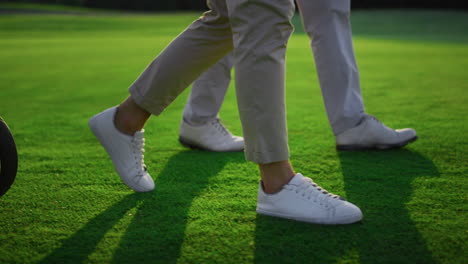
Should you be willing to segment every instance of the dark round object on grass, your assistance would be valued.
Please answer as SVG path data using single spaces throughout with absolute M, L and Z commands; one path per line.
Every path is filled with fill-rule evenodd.
M 13 137 L 7 125 L 0 116 L 0 197 L 6 193 L 13 183 L 16 177 L 17 170 L 18 164 L 18 159 L 16 145 L 14 141 Z

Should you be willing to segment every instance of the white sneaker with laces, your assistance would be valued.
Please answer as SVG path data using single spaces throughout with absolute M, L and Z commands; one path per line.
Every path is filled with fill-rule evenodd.
M 336 136 L 336 146 L 338 150 L 355 150 L 378 149 L 389 149 L 402 147 L 416 140 L 417 139 L 416 130 L 409 128 L 394 130 L 386 126 L 377 119 L 370 115 L 366 115 L 358 126 L 347 130 Z
M 228 129 L 223 126 L 219 119 L 215 119 L 200 126 L 193 126 L 182 120 L 180 130 L 179 140 L 182 145 L 192 148 L 218 152 L 229 152 L 244 151 L 244 138 L 232 135 Z
M 121 133 L 114 125 L 114 118 L 118 107 L 113 107 L 96 115 L 89 120 L 89 126 L 96 137 L 100 142 L 107 152 L 111 159 L 117 172 L 125 184 L 136 192 L 148 192 L 154 190 L 154 181 L 148 173 L 144 161 L 144 130 L 138 131 L 132 136 Z
M 362 212 L 358 207 L 346 201 L 342 198 L 336 195 L 331 194 L 319 186 L 310 179 L 298 173 L 291 179 L 289 183 L 284 186 L 280 192 L 273 194 L 268 194 L 263 191 L 262 183 L 260 183 L 258 194 L 257 208 L 256 210 L 259 214 L 318 224 L 328 224 L 332 225 L 345 224 L 350 224 L 362 220 Z

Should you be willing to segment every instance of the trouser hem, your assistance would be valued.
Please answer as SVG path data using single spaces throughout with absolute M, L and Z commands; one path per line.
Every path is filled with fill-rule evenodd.
M 145 96 L 140 94 L 140 89 L 136 85 L 132 85 L 129 89 L 130 94 L 134 102 L 139 106 L 145 110 L 156 116 L 160 115 L 164 110 L 167 106 L 162 102 L 157 101 L 153 100 L 149 100 Z
M 332 124 L 332 129 L 334 133 L 335 137 L 336 136 L 344 132 L 349 129 L 356 127 L 365 115 L 365 113 L 363 112 L 361 113 L 355 117 L 351 118 L 344 118 L 339 121 Z
M 289 160 L 290 155 L 289 151 L 271 152 L 259 152 L 245 151 L 245 156 L 247 161 L 250 161 L 259 164 L 265 164 L 282 161 Z

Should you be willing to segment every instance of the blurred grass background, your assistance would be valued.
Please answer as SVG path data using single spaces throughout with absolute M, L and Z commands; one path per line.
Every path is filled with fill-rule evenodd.
M 123 100 L 128 94 L 126 89 L 138 76 L 145 67 L 174 37 L 200 14 L 196 13 L 173 13 L 140 15 L 75 10 L 81 14 L 31 15 L 8 13 L 0 16 L 0 113 L 9 124 L 18 146 L 20 163 L 17 181 L 6 195 L 0 199 L 0 263 L 127 263 L 131 262 L 170 263 L 466 263 L 467 118 L 468 58 L 468 13 L 454 11 L 392 10 L 355 11 L 352 16 L 356 54 L 361 72 L 362 88 L 367 110 L 392 127 L 415 127 L 420 139 L 405 149 L 381 152 L 337 152 L 334 148 L 334 140 L 326 119 L 308 39 L 295 17 L 296 32 L 291 39 L 288 50 L 287 95 L 289 132 L 293 164 L 299 172 L 314 179 L 324 187 L 360 206 L 365 216 L 363 223 L 346 226 L 318 226 L 255 215 L 255 208 L 258 173 L 255 165 L 244 161 L 243 153 L 211 153 L 187 150 L 178 144 L 178 127 L 188 90 L 158 118 L 153 118 L 146 127 L 146 162 L 156 183 L 156 191 L 137 195 L 121 183 L 105 153 L 86 127 L 90 116 Z M 234 89 L 230 89 L 221 113 L 224 123 L 236 134 L 241 134 Z

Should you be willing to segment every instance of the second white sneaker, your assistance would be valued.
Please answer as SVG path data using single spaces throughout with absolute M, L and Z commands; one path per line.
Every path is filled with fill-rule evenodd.
M 347 130 L 336 136 L 336 146 L 338 150 L 348 150 L 385 149 L 400 148 L 417 139 L 416 130 L 409 128 L 395 130 L 386 126 L 377 119 L 370 115 L 366 115 L 358 126 Z
M 283 188 L 280 192 L 273 194 L 268 194 L 263 191 L 263 187 L 261 182 L 258 190 L 257 213 L 265 215 L 318 224 L 328 224 L 332 225 L 345 224 L 350 224 L 362 220 L 362 211 L 356 206 L 346 201 L 342 198 L 336 195 L 331 194 L 319 186 L 310 179 L 298 173 Z
M 219 152 L 229 152 L 244 151 L 244 138 L 232 135 L 222 124 L 219 119 L 215 119 L 200 126 L 193 126 L 182 120 L 180 128 L 180 133 L 179 140 L 182 145 L 192 148 L 205 150 Z
M 138 131 L 132 136 L 124 134 L 117 130 L 114 124 L 114 117 L 118 107 L 113 107 L 96 115 L 89 120 L 89 126 L 96 137 L 100 142 L 107 152 L 111 159 L 117 172 L 125 184 L 136 192 L 146 192 L 154 190 L 154 181 L 148 173 L 144 161 L 144 131 Z

